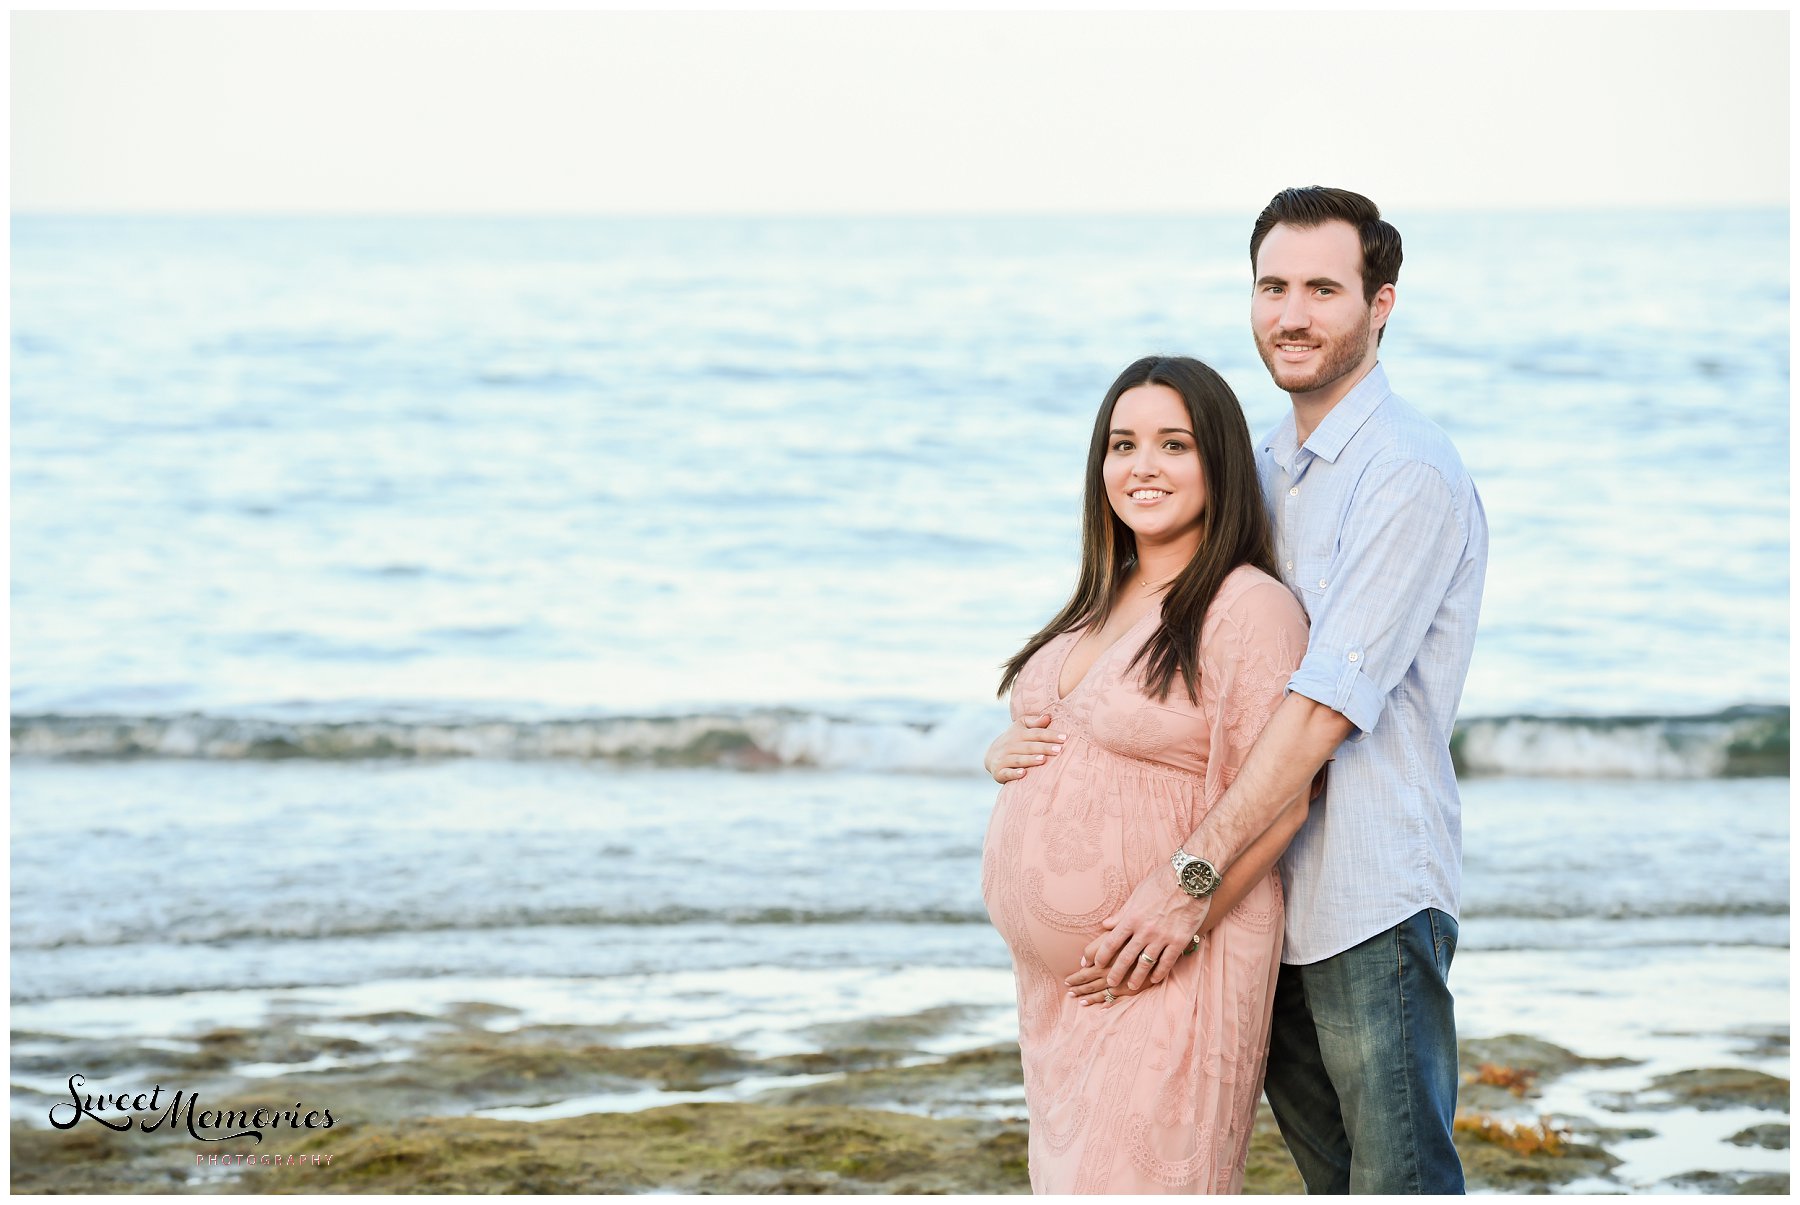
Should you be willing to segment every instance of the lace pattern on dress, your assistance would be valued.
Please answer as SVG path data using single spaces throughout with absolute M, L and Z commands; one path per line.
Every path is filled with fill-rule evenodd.
M 1034 869 L 1028 873 L 1025 882 L 1027 907 L 1038 920 L 1051 928 L 1070 933 L 1086 933 L 1098 928 L 1099 922 L 1123 904 L 1128 894 L 1128 886 L 1124 875 L 1118 868 L 1108 866 L 1102 871 L 1103 901 L 1094 908 L 1079 914 L 1066 913 L 1053 908 L 1043 899 L 1044 879 L 1042 872 Z
M 1269 698 L 1280 699 L 1298 661 L 1285 631 L 1277 631 L 1272 640 L 1260 640 L 1254 624 L 1238 622 L 1229 615 L 1220 621 L 1238 628 L 1237 646 L 1242 652 L 1233 669 L 1231 687 L 1222 701 L 1221 725 L 1227 734 L 1231 746 L 1248 752 L 1270 716 Z
M 1140 707 L 1135 710 L 1122 728 L 1110 736 L 1110 743 L 1117 751 L 1139 759 L 1146 759 L 1171 743 L 1169 724 L 1150 707 Z
M 1062 875 L 1094 866 L 1101 858 L 1101 835 L 1105 817 L 1100 810 L 1089 805 L 1071 809 L 1058 809 L 1052 812 L 1045 826 L 1044 853 L 1046 863 L 1053 873 Z
M 1193 1154 L 1181 1160 L 1164 1160 L 1150 1148 L 1146 1135 L 1152 1124 L 1145 1116 L 1138 1114 L 1130 1117 L 1125 1134 L 1125 1144 L 1133 1163 L 1146 1175 L 1160 1184 L 1176 1187 L 1190 1184 L 1208 1168 L 1214 1156 L 1213 1145 L 1214 1126 L 1209 1123 L 1198 1127 L 1196 1131 L 1196 1148 Z
M 1121 1134 L 1130 1105 L 1130 1086 L 1142 1061 L 1151 1018 L 1150 1014 L 1128 1007 L 1112 1018 L 1112 1028 L 1105 1049 L 1104 1077 L 1099 1085 L 1099 1099 L 1104 1102 L 1095 1123 L 1095 1135 L 1084 1146 L 1074 1179 L 1074 1193 L 1085 1194 L 1108 1192 L 1117 1188 L 1110 1181 L 1110 1174 L 1119 1149 L 1112 1136 Z M 1137 996 L 1128 1000 L 1141 1001 L 1148 996 Z
M 1059 1152 L 1066 1150 L 1086 1125 L 1091 1110 L 1087 1101 L 1081 1100 L 1075 1103 L 1069 1124 L 1061 1131 L 1052 1130 L 1046 1122 L 1032 1129 L 1031 1138 L 1040 1138 L 1051 1150 Z
M 1271 889 L 1265 893 L 1260 893 L 1254 888 L 1243 897 L 1228 913 L 1228 917 L 1257 932 L 1268 932 L 1283 917 L 1283 903 L 1279 888 L 1279 873 L 1272 870 L 1264 881 Z

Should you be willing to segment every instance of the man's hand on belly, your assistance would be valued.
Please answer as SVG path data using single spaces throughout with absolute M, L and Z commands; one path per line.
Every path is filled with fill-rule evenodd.
M 1084 953 L 1089 965 L 1106 970 L 1106 983 L 1116 991 L 1122 985 L 1134 991 L 1165 979 L 1202 926 L 1211 901 L 1190 897 L 1176 885 L 1170 870 L 1151 871 L 1116 913 L 1101 922 L 1109 932 L 1091 942 Z

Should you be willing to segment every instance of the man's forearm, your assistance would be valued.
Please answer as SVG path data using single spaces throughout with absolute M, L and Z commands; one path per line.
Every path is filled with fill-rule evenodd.
M 1304 807 L 1313 777 L 1353 730 L 1353 725 L 1338 712 L 1303 695 L 1290 693 L 1272 715 L 1232 785 L 1182 847 L 1190 854 L 1207 859 L 1222 873 L 1241 856 L 1291 808 Z
M 1297 805 L 1283 810 L 1267 830 L 1255 839 L 1223 875 L 1223 881 L 1209 899 L 1208 911 L 1199 931 L 1203 934 L 1220 924 L 1229 913 L 1274 867 L 1290 841 L 1304 822 L 1308 805 L 1304 792 Z

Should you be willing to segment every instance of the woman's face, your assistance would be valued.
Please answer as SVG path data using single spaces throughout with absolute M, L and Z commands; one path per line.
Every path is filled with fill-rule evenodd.
M 1103 476 L 1108 498 L 1116 514 L 1135 533 L 1140 547 L 1197 540 L 1206 496 L 1204 476 L 1188 411 L 1179 394 L 1168 386 L 1153 384 L 1134 387 L 1121 394 L 1113 410 Z

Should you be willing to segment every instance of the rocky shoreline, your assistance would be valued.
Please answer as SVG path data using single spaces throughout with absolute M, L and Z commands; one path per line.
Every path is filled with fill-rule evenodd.
M 435 1013 L 397 1011 L 330 1018 L 277 1016 L 259 1028 L 218 1028 L 173 1041 L 125 1041 L 17 1031 L 13 1035 L 12 1191 L 17 1192 L 1026 1193 L 1026 1133 L 1017 1047 L 1008 1043 L 942 1054 L 943 1039 L 967 1020 L 955 1008 L 814 1027 L 815 1050 L 761 1056 L 720 1044 L 650 1045 L 618 1026 L 523 1024 L 509 1007 L 469 1002 Z M 1607 1123 L 1605 1113 L 1752 1108 L 1763 1118 L 1729 1139 L 1745 1149 L 1786 1149 L 1788 1080 L 1744 1067 L 1703 1068 L 1644 1078 L 1641 1088 L 1599 1103 L 1596 1116 L 1541 1115 L 1536 1109 L 1546 1086 L 1582 1068 L 1631 1066 L 1628 1060 L 1587 1058 L 1538 1038 L 1511 1035 L 1465 1041 L 1457 1141 L 1473 1192 L 1632 1191 L 1609 1175 L 1621 1162 L 1608 1148 L 1655 1132 Z M 45 1128 L 52 1105 L 64 1121 L 75 1114 L 63 1082 L 72 1071 L 86 1076 L 86 1092 L 188 1091 L 207 1109 L 331 1109 L 331 1128 L 269 1128 L 262 1139 L 197 1140 L 171 1126 L 115 1132 L 89 1116 L 65 1131 Z M 1299 1193 L 1299 1177 L 1265 1106 L 1261 1107 L 1245 1186 L 1248 1193 Z M 1697 1167 L 1651 1187 L 1661 1192 L 1786 1193 L 1788 1174 Z M 112 1122 L 151 1115 L 101 1111 Z

